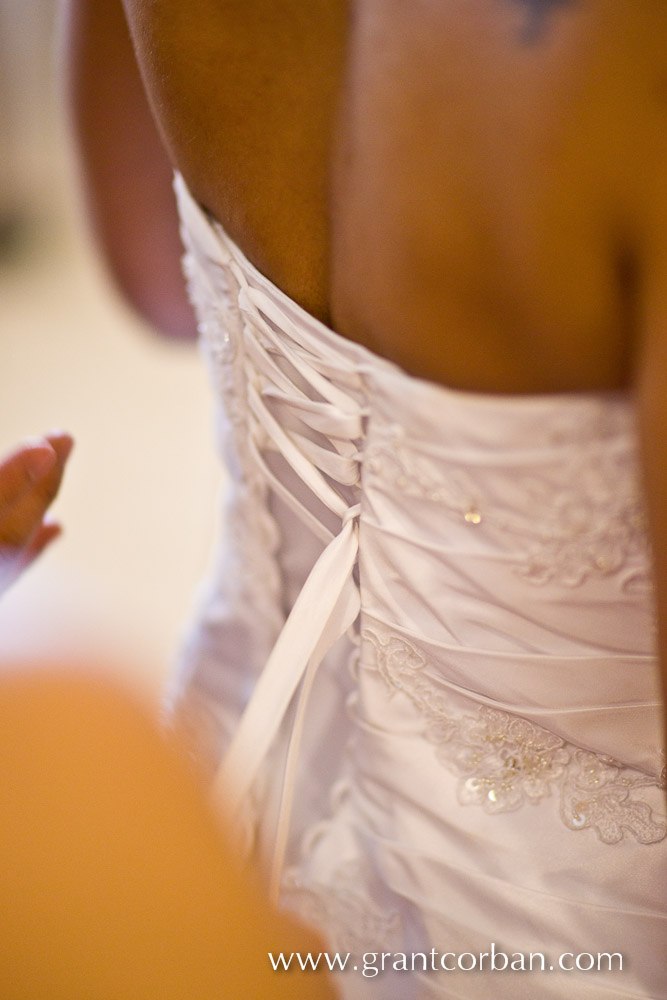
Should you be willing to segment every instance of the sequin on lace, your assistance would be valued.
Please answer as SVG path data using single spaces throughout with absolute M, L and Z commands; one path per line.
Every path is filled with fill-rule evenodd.
M 561 815 L 566 825 L 572 829 L 595 828 L 603 842 L 612 844 L 621 841 L 627 829 L 640 843 L 649 844 L 662 840 L 667 834 L 665 823 L 654 816 L 648 803 L 631 797 L 645 787 L 660 787 L 660 781 L 626 767 L 613 760 L 582 750 L 574 750 L 562 792 L 561 801 Z
M 425 737 L 435 745 L 438 760 L 458 778 L 457 794 L 461 805 L 479 805 L 489 814 L 512 811 L 528 803 L 536 804 L 552 794 L 560 795 L 560 814 L 565 825 L 571 830 L 594 829 L 602 843 L 617 844 L 627 832 L 642 844 L 655 843 L 667 837 L 667 825 L 664 818 L 655 816 L 648 803 L 637 797 L 645 787 L 659 787 L 659 779 L 641 773 L 607 757 L 579 749 L 530 721 L 483 705 L 474 713 L 455 714 L 447 697 L 426 674 L 427 661 L 422 652 L 402 637 L 391 634 L 381 637 L 377 631 L 365 627 L 361 637 L 370 643 L 375 653 L 375 665 L 389 688 L 403 692 L 426 718 Z

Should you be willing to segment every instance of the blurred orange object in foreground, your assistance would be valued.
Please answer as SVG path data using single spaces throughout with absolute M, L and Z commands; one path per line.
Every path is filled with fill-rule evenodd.
M 84 672 L 34 670 L 5 673 L 0 679 L 0 794 L 3 805 L 0 859 L 0 995 L 17 1000 L 77 1000 L 90 997 L 136 1000 L 210 1000 L 270 997 L 275 1000 L 307 996 L 309 1000 L 333 1000 L 330 982 L 318 973 L 273 973 L 266 953 L 270 951 L 321 950 L 316 938 L 291 919 L 270 909 L 252 875 L 242 872 L 177 744 L 161 735 L 146 709 L 110 682 Z

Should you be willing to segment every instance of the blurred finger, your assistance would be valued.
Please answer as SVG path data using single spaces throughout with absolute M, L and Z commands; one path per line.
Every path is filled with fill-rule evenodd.
M 36 499 L 46 507 L 54 500 L 59 490 L 64 472 L 64 468 L 74 445 L 72 437 L 64 432 L 54 431 L 45 436 L 45 439 L 56 455 L 56 461 L 53 467 L 35 483 L 34 493 Z
M 28 448 L 10 457 L 9 464 L 10 473 L 8 491 L 20 476 L 21 458 L 23 462 L 24 486 L 22 490 L 16 487 L 11 495 L 12 499 L 6 499 L 3 505 L 0 497 L 0 545 L 15 549 L 24 547 L 32 541 L 34 533 L 39 529 L 47 509 L 57 495 L 62 480 L 65 464 L 73 446 L 73 438 L 62 432 L 54 432 L 46 436 L 42 447 Z M 52 457 L 51 463 L 34 461 L 28 452 L 48 450 Z M 0 478 L 8 478 L 2 475 L 4 470 L 0 466 Z M 14 468 L 18 463 L 19 469 Z
M 58 453 L 46 438 L 26 442 L 7 456 L 0 464 L 0 518 L 27 492 L 34 489 L 35 484 L 48 475 L 58 464 Z
M 58 430 L 54 430 L 45 435 L 45 439 L 51 446 L 56 454 L 62 467 L 69 457 L 74 445 L 74 441 L 71 435 L 63 431 Z
M 71 436 L 63 432 L 57 431 L 46 436 L 47 441 L 56 453 L 56 464 L 43 478 L 36 483 L 36 492 L 41 494 L 46 503 L 51 503 L 58 493 L 64 472 L 64 468 L 73 448 L 74 443 Z

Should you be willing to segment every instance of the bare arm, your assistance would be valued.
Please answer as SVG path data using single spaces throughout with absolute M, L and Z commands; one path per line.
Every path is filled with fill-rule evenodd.
M 195 321 L 186 293 L 180 266 L 181 246 L 172 187 L 172 168 L 155 124 L 140 77 L 120 0 L 62 0 L 62 40 L 65 69 L 65 86 L 73 134 L 78 151 L 84 194 L 94 233 L 118 287 L 137 311 L 163 334 L 177 338 L 193 338 L 196 332 Z

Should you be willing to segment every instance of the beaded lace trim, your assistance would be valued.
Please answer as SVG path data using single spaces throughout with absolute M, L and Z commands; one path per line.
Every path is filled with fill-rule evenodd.
M 427 675 L 427 658 L 410 642 L 394 634 L 383 636 L 368 627 L 361 633 L 374 649 L 376 667 L 390 690 L 403 692 L 426 718 L 426 738 L 433 744 L 439 762 L 458 778 L 457 794 L 461 805 L 479 805 L 489 814 L 513 811 L 528 803 L 536 804 L 555 793 L 560 796 L 560 815 L 565 826 L 572 830 L 592 828 L 603 843 L 619 843 L 627 833 L 643 844 L 657 843 L 667 837 L 667 823 L 641 796 L 642 789 L 659 787 L 660 780 L 627 767 L 611 758 L 578 748 L 528 720 L 484 705 L 473 713 L 457 714 L 452 710 L 448 698 Z

